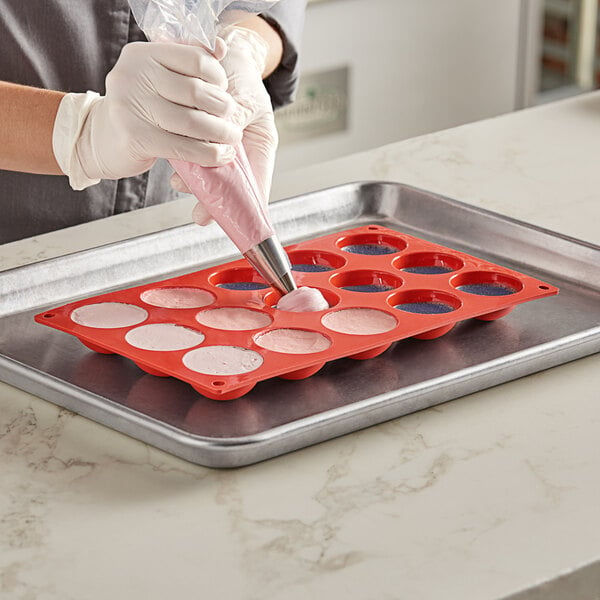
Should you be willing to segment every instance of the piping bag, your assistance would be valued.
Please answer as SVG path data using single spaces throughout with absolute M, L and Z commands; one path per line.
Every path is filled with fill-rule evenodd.
M 266 281 L 283 295 L 297 289 L 291 270 L 291 264 L 271 225 L 268 215 L 259 197 L 258 187 L 243 146 L 239 144 L 236 148 L 236 158 L 230 163 L 220 167 L 203 167 L 197 164 L 173 159 L 170 163 L 197 199 L 233 242 L 242 254 Z M 217 34 L 224 28 L 275 5 L 278 0 L 129 0 L 132 11 L 140 27 L 151 41 L 172 42 L 204 46 L 214 52 Z

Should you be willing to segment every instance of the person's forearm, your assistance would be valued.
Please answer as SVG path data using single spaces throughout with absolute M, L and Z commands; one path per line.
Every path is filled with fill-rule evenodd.
M 52 145 L 53 126 L 60 101 L 65 94 L 61 92 L 41 89 L 0 81 L 0 169 L 40 174 L 63 174 L 54 157 Z
M 280 64 L 283 54 L 283 43 L 279 34 L 270 24 L 259 16 L 255 16 L 239 24 L 239 26 L 252 30 L 259 34 L 267 44 L 269 49 L 267 55 L 265 68 L 263 72 L 263 79 L 269 76 Z

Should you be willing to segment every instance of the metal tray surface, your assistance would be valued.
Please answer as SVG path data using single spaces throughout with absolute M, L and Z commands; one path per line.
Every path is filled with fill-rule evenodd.
M 278 202 L 271 209 L 272 220 L 285 245 L 372 222 L 462 251 L 539 278 L 561 287 L 560 295 L 520 306 L 497 322 L 465 321 L 437 340 L 402 340 L 378 357 L 364 361 L 342 359 L 327 364 L 319 373 L 302 381 L 267 380 L 238 400 L 220 402 L 206 399 L 180 380 L 147 375 L 124 357 L 94 354 L 73 337 L 35 323 L 32 316 L 48 307 L 116 289 L 162 279 L 228 261 L 235 256 L 235 248 L 218 228 L 188 225 L 0 273 L 0 378 L 4 381 L 197 464 L 213 467 L 237 467 L 267 459 L 600 351 L 600 248 L 440 196 L 397 183 L 365 182 L 341 186 Z

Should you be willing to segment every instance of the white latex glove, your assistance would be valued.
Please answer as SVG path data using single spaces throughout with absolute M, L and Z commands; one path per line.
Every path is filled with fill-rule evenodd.
M 219 43 L 214 55 L 199 47 L 166 43 L 136 42 L 125 45 L 117 62 L 106 78 L 106 96 L 100 96 L 94 92 L 83 94 L 67 94 L 60 103 L 53 131 L 53 150 L 58 163 L 75 190 L 83 189 L 104 179 L 116 179 L 139 174 L 149 169 L 158 157 L 170 159 L 177 158 L 207 166 L 221 166 L 235 157 L 233 146 L 242 138 L 242 129 L 230 119 L 237 106 L 226 90 L 229 81 L 219 61 L 225 51 L 224 43 Z
M 262 79 L 268 48 L 261 36 L 253 31 L 240 27 L 230 27 L 223 33 L 222 38 L 227 46 L 227 52 L 221 63 L 226 72 L 228 80 L 227 90 L 237 103 L 238 107 L 231 119 L 244 129 L 242 142 L 259 188 L 259 195 L 265 206 L 268 202 L 273 174 L 278 138 L 271 101 Z M 212 220 L 200 203 L 194 209 L 193 219 L 196 223 L 207 224 Z M 189 193 L 189 190 L 178 175 L 174 174 L 170 182 L 176 190 Z

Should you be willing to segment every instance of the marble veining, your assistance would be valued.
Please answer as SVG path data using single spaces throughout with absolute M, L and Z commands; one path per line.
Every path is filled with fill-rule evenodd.
M 110 598 L 218 597 L 225 599 L 361 598 L 427 600 L 497 600 L 524 589 L 550 586 L 558 575 L 600 560 L 600 492 L 598 436 L 600 429 L 600 357 L 592 356 L 241 470 L 219 471 L 192 465 L 4 384 L 0 384 L 0 594 L 2 600 L 103 600 Z M 391 179 L 422 187 L 600 244 L 597 222 L 600 142 L 599 93 L 407 141 L 281 176 L 275 181 L 274 196 L 281 197 L 359 179 Z M 0 269 L 113 239 L 183 222 L 190 207 L 182 201 L 141 211 L 142 223 L 127 215 L 65 233 L 0 247 Z

